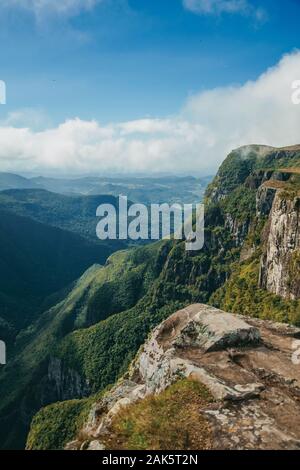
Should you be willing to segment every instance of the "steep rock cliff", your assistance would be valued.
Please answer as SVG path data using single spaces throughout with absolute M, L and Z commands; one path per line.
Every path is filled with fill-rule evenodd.
M 50 357 L 48 368 L 48 380 L 51 385 L 53 392 L 57 397 L 57 401 L 61 401 L 73 399 L 74 397 L 78 398 L 82 398 L 91 395 L 91 389 L 88 381 L 82 378 L 79 373 L 75 370 L 65 368 L 62 360 L 58 358 L 54 357 Z
M 282 298 L 261 287 L 259 281 L 259 261 L 268 238 L 266 230 L 276 191 L 291 183 L 294 176 L 291 170 L 283 171 L 285 167 L 300 167 L 300 147 L 281 149 L 259 146 L 248 146 L 234 151 L 227 157 L 206 194 L 206 215 L 205 244 L 202 252 L 188 253 L 185 249 L 185 243 L 180 241 L 166 241 L 115 255 L 104 268 L 97 268 L 90 285 L 81 280 L 69 299 L 44 315 L 47 321 L 34 326 L 32 338 L 25 337 L 25 347 L 20 349 L 18 363 L 24 364 L 27 375 L 18 381 L 13 369 L 9 381 L 3 379 L 0 389 L 6 408 L 0 412 L 0 420 L 8 407 L 13 408 L 21 395 L 39 391 L 38 383 L 48 382 L 48 366 L 42 372 L 42 376 L 35 374 L 41 359 L 48 365 L 50 355 L 59 365 L 52 376 L 54 394 L 49 390 L 48 396 L 52 398 L 58 390 L 62 397 L 80 398 L 87 383 L 92 393 L 101 393 L 109 385 L 115 383 L 124 372 L 149 333 L 172 312 L 195 303 L 209 303 L 231 312 L 289 322 L 296 324 L 300 323 L 300 303 Z M 55 407 L 56 421 L 65 420 L 67 407 L 63 407 L 63 416 L 58 403 Z M 72 370 L 72 388 L 60 388 Z M 40 434 L 39 448 L 49 447 L 49 441 Z M 77 404 L 72 401 L 70 408 L 74 414 Z M 299 271 L 298 265 L 292 262 L 292 270 Z M 31 407 L 31 414 L 36 411 L 38 407 Z M 262 188 L 268 182 L 269 191 Z M 54 440 L 51 445 L 61 442 Z
M 213 398 L 213 402 L 204 402 L 198 410 L 199 422 L 204 438 L 210 436 L 210 447 L 216 449 L 300 449 L 300 408 L 299 404 L 300 382 L 300 375 L 296 345 L 299 345 L 300 329 L 277 323 L 252 319 L 226 313 L 208 306 L 196 304 L 179 311 L 172 315 L 155 329 L 141 350 L 125 377 L 99 401 L 93 405 L 88 419 L 77 440 L 68 443 L 66 449 L 78 449 L 101 450 L 112 444 L 114 449 L 118 449 L 118 443 L 112 437 L 118 428 L 118 437 L 122 436 L 120 420 L 126 421 L 126 412 L 132 416 L 132 411 L 150 395 L 159 395 L 172 384 L 186 378 L 203 384 Z M 127 441 L 135 430 L 133 421 L 130 427 L 124 431 Z M 145 421 L 144 428 L 139 428 L 141 447 L 143 449 L 143 435 L 148 425 Z M 206 420 L 208 427 L 203 427 L 202 419 Z M 29 435 L 29 440 L 34 449 L 34 442 Z M 192 421 L 194 417 L 187 415 L 186 419 Z M 178 433 L 182 424 L 178 421 Z
M 261 259 L 259 283 L 260 287 L 287 299 L 300 299 L 300 195 L 287 192 L 283 190 L 277 190 L 273 200 L 266 231 L 266 236 L 265 251 Z

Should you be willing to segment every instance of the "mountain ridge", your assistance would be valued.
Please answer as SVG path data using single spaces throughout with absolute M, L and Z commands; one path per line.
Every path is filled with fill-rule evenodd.
M 104 389 L 125 373 L 129 365 L 153 328 L 175 311 L 193 303 L 208 303 L 224 310 L 283 322 L 287 321 L 298 325 L 300 318 L 300 303 L 298 299 L 289 300 L 259 287 L 258 282 L 260 261 L 265 249 L 264 240 L 269 237 L 268 223 L 277 188 L 265 192 L 259 190 L 265 181 L 282 181 L 286 187 L 277 191 L 283 203 L 289 198 L 298 200 L 293 188 L 298 188 L 298 176 L 278 171 L 278 169 L 298 165 L 300 153 L 272 152 L 262 164 L 255 152 L 247 160 L 236 150 L 227 157 L 206 193 L 206 224 L 204 249 L 198 253 L 186 253 L 184 241 L 166 241 L 116 254 L 101 271 L 90 313 L 91 324 L 83 324 L 80 329 L 66 330 L 54 347 L 49 348 L 50 358 L 46 360 L 44 375 L 48 376 L 50 363 L 53 381 L 52 387 L 61 391 L 62 397 L 69 393 L 68 388 L 63 389 L 66 377 L 78 374 L 82 384 L 89 383 L 91 397 L 83 398 L 84 402 L 63 402 L 57 405 L 51 419 L 60 420 L 60 411 L 68 422 L 68 409 L 73 414 L 75 426 L 81 412 L 85 414 L 93 402 L 93 394 L 102 394 Z M 136 298 L 136 276 L 147 280 L 145 288 Z M 36 443 L 40 438 L 53 439 L 44 428 L 35 434 Z M 79 296 L 79 304 L 85 305 L 85 290 Z M 76 306 L 70 305 L 69 315 L 76 315 Z M 294 252 L 292 248 L 287 254 L 288 258 L 294 259 Z M 124 297 L 123 285 L 131 286 Z M 57 305 L 57 319 L 63 314 Z M 73 399 L 82 398 L 77 394 L 67 397 Z M 111 275 L 107 281 L 106 274 L 111 268 Z

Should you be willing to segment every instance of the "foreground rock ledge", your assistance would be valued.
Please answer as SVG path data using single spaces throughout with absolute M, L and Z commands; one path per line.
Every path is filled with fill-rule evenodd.
M 157 327 L 142 348 L 127 374 L 100 402 L 95 404 L 83 433 L 87 438 L 84 442 L 77 440 L 67 444 L 66 449 L 87 448 L 91 450 L 99 450 L 104 448 L 100 438 L 106 433 L 112 418 L 121 408 L 149 395 L 159 393 L 179 378 L 188 377 L 203 383 L 210 391 L 216 401 L 213 408 L 198 410 L 210 421 L 213 431 L 215 449 L 300 449 L 300 365 L 296 364 L 295 356 L 296 338 L 300 338 L 300 329 L 285 325 L 235 315 L 201 304 L 195 304 L 175 313 Z

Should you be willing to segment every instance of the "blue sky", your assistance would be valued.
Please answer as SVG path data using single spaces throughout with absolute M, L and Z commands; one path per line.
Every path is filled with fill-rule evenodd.
M 260 0 L 254 3 L 266 10 L 267 20 L 259 24 L 251 17 L 238 14 L 208 15 L 195 14 L 184 8 L 181 0 L 108 0 L 98 4 L 90 11 L 69 17 L 46 16 L 39 23 L 31 12 L 17 8 L 1 8 L 0 73 L 8 88 L 8 103 L 6 111 L 17 108 L 37 108 L 45 110 L 54 123 L 76 115 L 86 119 L 94 118 L 104 122 L 139 118 L 145 116 L 163 116 L 176 112 L 188 95 L 209 88 L 254 79 L 269 66 L 275 64 L 283 54 L 300 45 L 299 28 L 300 2 L 288 0 L 270 1 Z
M 185 108 L 191 97 L 219 87 L 242 86 L 249 80 L 255 80 L 270 67 L 278 64 L 282 57 L 300 47 L 299 27 L 300 3 L 296 0 L 163 0 L 59 0 L 43 0 L 39 3 L 35 0 L 0 0 L 0 78 L 7 83 L 7 106 L 0 106 L 0 121 L 3 127 L 30 128 L 32 132 L 57 127 L 66 121 L 78 118 L 85 123 L 94 120 L 101 126 L 144 119 L 169 119 Z M 10 167 L 6 161 L 4 168 Z

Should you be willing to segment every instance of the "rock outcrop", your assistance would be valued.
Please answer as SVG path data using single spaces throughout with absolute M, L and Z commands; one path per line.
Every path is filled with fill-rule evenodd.
M 272 206 L 269 218 L 265 251 L 261 259 L 260 276 L 260 287 L 287 299 L 300 299 L 300 195 L 291 195 L 279 190 L 273 198 Z M 272 197 L 272 189 L 265 188 L 265 202 L 262 206 L 261 210 L 270 204 Z
M 53 357 L 50 357 L 49 361 L 48 370 L 48 382 L 53 394 L 54 394 L 58 401 L 63 401 L 72 399 L 74 397 L 81 398 L 89 396 L 91 394 L 91 390 L 88 381 L 83 379 L 76 371 L 68 368 L 65 368 L 61 359 Z
M 195 304 L 175 313 L 157 327 L 142 348 L 125 377 L 92 408 L 88 422 L 81 433 L 82 438 L 68 444 L 66 449 L 103 449 L 103 436 L 109 432 L 109 426 L 113 417 L 125 406 L 132 404 L 152 394 L 159 394 L 171 384 L 184 377 L 198 381 L 205 385 L 216 401 L 208 409 L 199 409 L 199 413 L 207 418 L 213 431 L 214 441 L 213 447 L 217 449 L 300 449 L 300 369 L 297 352 L 300 342 L 295 339 L 300 337 L 300 329 L 286 325 L 230 314 L 202 304 Z
M 231 216 L 231 214 L 226 214 L 225 224 L 225 228 L 228 229 L 232 236 L 234 240 L 236 248 L 237 247 L 241 247 L 249 231 L 250 220 L 247 220 L 241 223 L 240 221 Z
M 269 187 L 263 184 L 258 188 L 256 196 L 256 212 L 258 217 L 261 218 L 259 217 L 269 216 L 269 215 L 271 211 L 274 199 L 276 193 L 276 189 L 272 187 Z
M 50 371 L 51 386 L 47 388 L 55 398 L 79 398 L 91 393 L 101 392 L 124 371 L 151 329 L 170 312 L 171 306 L 200 302 L 210 302 L 222 308 L 262 318 L 269 318 L 299 324 L 299 308 L 300 288 L 299 226 L 294 214 L 299 211 L 290 195 L 299 190 L 300 146 L 282 149 L 254 145 L 235 150 L 226 159 L 206 192 L 205 245 L 200 253 L 187 253 L 183 242 L 156 244 L 116 255 L 115 262 L 108 263 L 90 285 L 86 283 L 72 294 L 71 307 L 68 300 L 57 308 L 55 316 L 50 313 L 55 329 L 50 321 L 44 335 L 47 347 L 42 348 L 60 359 Z M 272 375 L 272 364 L 261 364 L 262 351 L 273 360 L 276 352 L 267 346 L 275 339 L 269 335 L 270 328 L 279 332 L 277 336 L 281 338 L 281 329 L 264 326 L 256 321 L 222 314 L 215 323 L 217 312 L 205 307 L 195 306 L 175 316 L 181 317 L 172 342 L 166 347 L 157 329 L 144 347 L 130 373 L 120 382 L 94 408 L 86 432 L 86 441 L 82 445 L 97 448 L 104 446 L 101 436 L 108 429 L 111 417 L 121 406 L 160 392 L 179 377 L 193 377 L 206 384 L 222 409 L 221 418 L 235 426 L 233 418 L 229 420 L 224 403 L 231 403 L 231 410 L 236 406 L 236 420 L 240 419 L 239 410 L 248 403 L 261 405 L 267 386 L 257 369 L 262 368 Z M 65 438 L 57 439 L 60 430 L 54 429 L 50 432 L 45 421 L 45 428 L 33 427 L 34 441 L 31 448 L 48 448 L 51 434 L 51 446 L 63 448 L 67 439 L 73 439 L 72 433 Z M 290 338 L 277 353 L 282 363 L 279 375 L 285 377 L 291 366 Z M 70 319 L 73 331 L 65 336 L 66 319 Z M 2 397 L 11 395 L 4 380 Z M 270 443 L 264 442 L 257 447 L 267 448 Z M 42 404 L 50 403 L 49 392 Z M 276 429 L 281 429 L 279 422 L 275 416 Z M 247 445 L 241 440 L 236 445 L 242 447 Z M 59 348 L 48 347 L 57 341 Z M 237 319 L 243 321 L 243 327 L 236 324 Z M 224 441 L 225 448 L 235 445 Z M 242 366 L 236 362 L 244 357 Z M 251 424 L 254 436 L 257 429 Z M 75 449 L 83 443 L 75 442 Z M 29 357 L 25 350 L 24 362 Z M 166 338 L 170 337 L 170 331 L 166 331 Z M 264 337 L 261 328 L 267 331 Z M 35 374 L 33 388 L 37 382 Z M 248 360 L 256 363 L 250 366 Z M 214 429 L 218 422 L 215 418 Z

